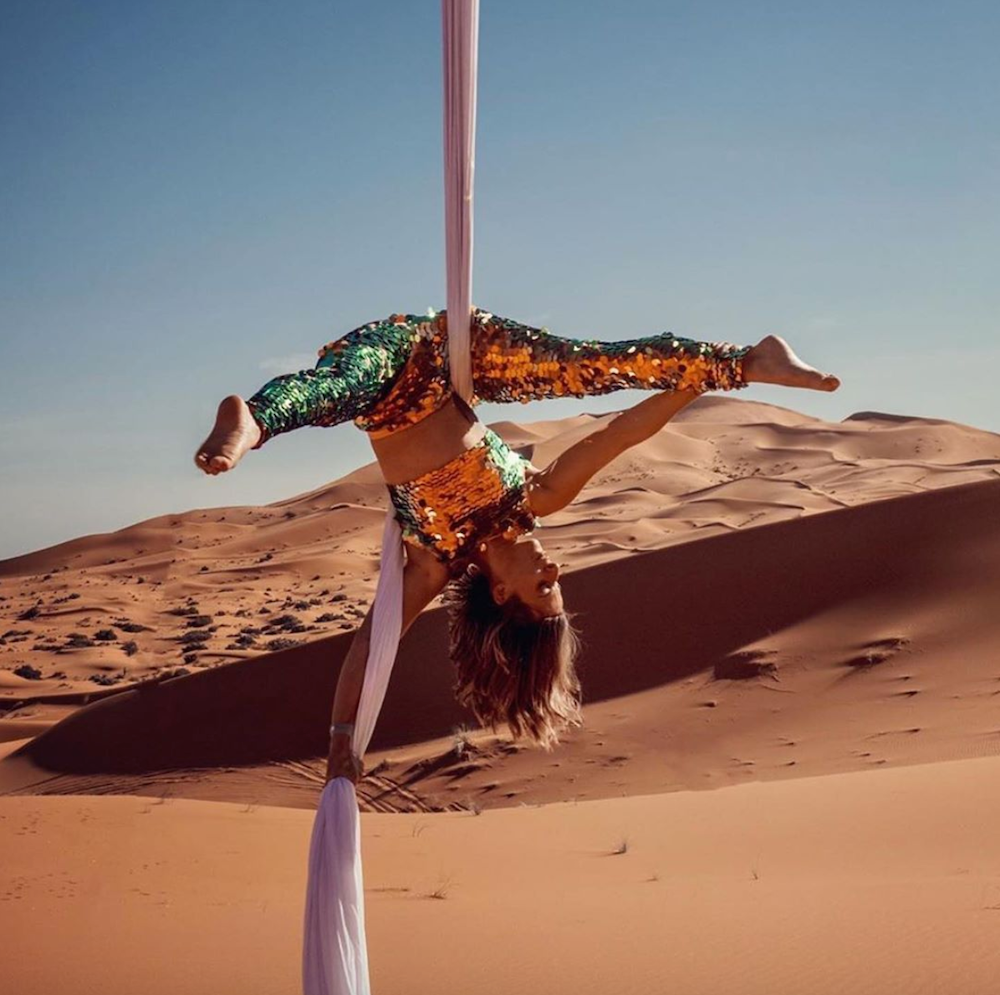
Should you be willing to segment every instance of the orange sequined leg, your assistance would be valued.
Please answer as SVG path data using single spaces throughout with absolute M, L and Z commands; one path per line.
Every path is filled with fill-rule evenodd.
M 670 390 L 692 389 L 699 393 L 711 390 L 731 390 L 746 387 L 741 362 L 752 346 L 735 347 L 729 344 L 701 342 L 667 333 L 616 342 L 562 338 L 547 331 L 478 311 L 474 338 L 474 381 L 477 398 L 490 401 L 528 401 L 561 396 L 591 396 L 629 388 Z

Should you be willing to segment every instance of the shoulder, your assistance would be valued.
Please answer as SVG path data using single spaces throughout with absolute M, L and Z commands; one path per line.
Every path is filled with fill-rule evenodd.
M 450 575 L 449 564 L 444 560 L 433 550 L 427 546 L 413 542 L 407 540 L 405 544 L 406 556 L 406 572 L 414 576 L 429 587 L 443 587 L 447 582 Z

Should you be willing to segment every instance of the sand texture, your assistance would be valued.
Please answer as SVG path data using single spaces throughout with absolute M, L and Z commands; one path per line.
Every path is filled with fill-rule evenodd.
M 1000 435 L 945 421 L 867 412 L 829 423 L 772 404 L 705 396 L 656 436 L 614 462 L 536 533 L 564 567 L 563 590 L 586 644 L 579 661 L 586 720 L 551 754 L 482 730 L 454 700 L 443 607 L 431 606 L 405 638 L 359 786 L 372 980 L 376 995 L 489 995 L 538 988 L 555 993 L 986 995 L 1000 989 L 1000 624 Z M 318 490 L 266 507 L 199 508 L 0 561 L 0 925 L 4 990 L 26 995 L 297 992 L 307 843 L 323 773 L 329 708 L 342 659 L 374 592 L 385 496 L 376 467 L 367 466 Z M 609 415 L 493 427 L 542 466 Z

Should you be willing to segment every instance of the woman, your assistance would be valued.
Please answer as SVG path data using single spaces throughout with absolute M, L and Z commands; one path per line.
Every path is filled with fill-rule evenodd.
M 515 737 L 524 735 L 549 750 L 563 727 L 580 724 L 579 684 L 574 667 L 578 641 L 564 609 L 558 567 L 530 534 L 537 520 L 568 505 L 593 475 L 621 453 L 658 432 L 672 416 L 705 391 L 741 389 L 753 381 L 833 391 L 840 380 L 803 364 L 782 339 L 769 335 L 753 346 L 700 342 L 668 334 L 615 342 L 568 339 L 475 309 L 472 333 L 473 403 L 596 395 L 630 387 L 656 391 L 652 396 L 608 421 L 541 470 L 511 451 L 450 388 L 446 314 L 398 315 L 360 327 L 320 349 L 316 368 L 273 378 L 246 402 L 235 394 L 221 401 L 214 429 L 194 457 L 199 468 L 211 475 L 231 470 L 244 454 L 278 434 L 306 425 L 329 426 L 351 419 L 368 434 L 406 540 L 403 605 L 403 632 L 449 583 L 451 653 L 457 669 L 456 697 L 492 730 L 504 722 Z M 363 686 L 371 618 L 369 613 L 349 649 L 336 689 L 327 777 L 346 776 L 356 783 L 362 766 L 350 748 L 350 733 Z

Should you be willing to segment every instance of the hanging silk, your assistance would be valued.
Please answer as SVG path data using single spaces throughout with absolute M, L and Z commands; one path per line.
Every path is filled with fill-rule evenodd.
M 470 402 L 473 391 L 471 361 L 471 287 L 473 232 L 473 198 L 478 32 L 478 0 L 442 0 L 444 99 L 445 229 L 449 359 L 452 384 L 456 393 Z
M 370 995 L 364 908 L 364 892 L 360 843 L 360 816 L 354 784 L 344 776 L 330 779 L 321 793 L 310 842 L 304 924 L 302 974 L 304 995 Z M 478 23 L 478 0 L 442 0 L 443 41 L 446 254 L 449 360 L 453 389 L 468 401 L 472 395 L 470 348 L 471 310 L 472 212 Z M 384 524 L 379 580 L 373 605 L 369 650 L 351 745 L 357 757 L 363 757 L 374 731 L 396 657 L 401 632 L 404 557 L 401 528 L 391 508 Z
M 330 779 L 321 794 L 310 843 L 302 967 L 304 995 L 370 995 L 364 913 L 364 897 L 360 842 L 360 816 L 354 784 L 344 776 Z M 403 572 L 403 553 L 400 527 L 392 514 L 386 517 L 382 541 L 381 567 L 374 605 L 368 659 L 351 745 L 356 755 L 362 758 L 370 741 L 390 677 L 401 632 Z

